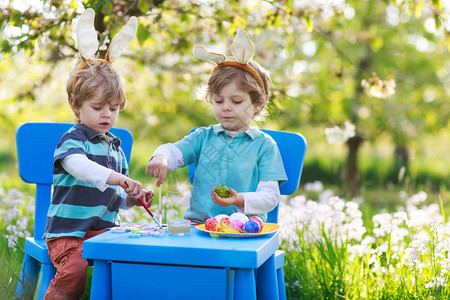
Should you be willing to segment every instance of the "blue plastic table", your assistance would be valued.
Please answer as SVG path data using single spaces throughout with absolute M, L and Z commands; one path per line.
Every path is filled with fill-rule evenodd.
M 274 255 L 279 246 L 279 236 L 278 232 L 260 237 L 248 238 L 213 238 L 191 225 L 190 236 L 171 236 L 167 234 L 163 237 L 144 236 L 140 238 L 130 238 L 127 233 L 106 232 L 84 242 L 83 257 L 94 260 L 94 266 L 90 298 L 95 299 L 247 299 L 278 299 L 278 291 L 275 268 Z

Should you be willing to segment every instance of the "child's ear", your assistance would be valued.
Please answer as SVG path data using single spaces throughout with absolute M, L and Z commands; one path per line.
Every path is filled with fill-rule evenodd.
M 264 107 L 264 103 L 262 102 L 260 102 L 254 105 L 254 115 L 257 115 Z
M 70 105 L 74 113 L 77 117 L 78 118 L 80 112 L 79 107 L 78 107 L 75 105 L 73 97 L 70 97 L 69 102 Z

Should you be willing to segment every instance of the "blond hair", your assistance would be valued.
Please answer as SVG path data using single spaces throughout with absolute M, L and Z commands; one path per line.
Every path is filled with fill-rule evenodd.
M 241 90 L 249 93 L 253 105 L 263 103 L 263 108 L 267 106 L 270 93 L 269 85 L 271 81 L 269 76 L 266 70 L 254 61 L 249 61 L 248 63 L 259 75 L 262 79 L 265 91 L 261 87 L 253 75 L 246 71 L 240 68 L 232 66 L 225 66 L 217 69 L 210 77 L 207 85 L 206 96 L 205 98 L 207 102 L 212 103 L 213 95 L 219 93 L 223 87 L 232 82 L 235 82 L 237 87 Z M 236 59 L 228 57 L 228 60 L 234 60 Z
M 109 63 L 103 61 L 93 60 L 85 67 L 81 69 L 79 68 L 80 62 L 70 75 L 66 85 L 66 89 L 69 101 L 73 98 L 73 106 L 80 108 L 83 102 L 90 99 L 96 95 L 99 89 L 103 89 L 103 92 L 100 100 L 102 104 L 109 103 L 118 99 L 120 103 L 119 108 L 121 110 L 125 107 L 126 101 L 125 84 L 123 79 L 119 72 Z

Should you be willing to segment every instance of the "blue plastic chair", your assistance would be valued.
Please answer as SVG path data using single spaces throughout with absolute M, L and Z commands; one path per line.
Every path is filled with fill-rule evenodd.
M 16 290 L 16 297 L 21 298 L 34 291 L 34 299 L 43 299 L 51 279 L 54 277 L 56 270 L 49 258 L 46 244 L 42 237 L 44 233 L 46 224 L 47 213 L 51 200 L 51 196 L 53 168 L 53 157 L 56 146 L 64 133 L 75 124 L 68 123 L 24 123 L 16 130 L 16 140 L 19 175 L 26 183 L 36 184 L 35 203 L 34 237 L 30 237 L 26 238 L 24 248 L 25 254 L 18 284 Z M 125 129 L 113 128 L 110 132 L 120 138 L 122 142 L 121 146 L 129 162 L 133 140 L 131 133 Z
M 269 130 L 265 130 L 261 130 L 271 136 L 276 142 L 280 152 L 288 180 L 280 187 L 280 193 L 283 195 L 289 195 L 295 192 L 299 186 L 307 147 L 307 143 L 305 138 L 301 134 L 283 131 Z M 286 299 L 285 285 L 283 272 L 284 260 L 284 251 L 278 249 L 275 254 L 275 266 L 277 274 L 277 280 L 280 299 Z M 274 223 L 278 223 L 278 204 L 277 207 L 268 213 L 267 222 Z M 192 184 L 195 174 L 195 167 L 193 163 L 188 166 L 189 170 L 189 179 Z M 197 128 L 193 128 L 189 133 L 193 132 Z

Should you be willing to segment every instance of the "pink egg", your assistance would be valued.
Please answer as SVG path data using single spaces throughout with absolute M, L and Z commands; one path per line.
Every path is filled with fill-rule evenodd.
M 209 218 L 205 223 L 205 228 L 206 230 L 215 231 L 219 231 L 220 224 L 219 223 L 216 218 Z
M 239 232 L 242 232 L 242 227 L 244 226 L 244 222 L 243 222 L 239 220 L 234 220 L 230 222 L 229 226 L 230 228 Z
M 262 219 L 260 217 L 256 216 L 253 216 L 248 219 L 251 220 L 255 221 L 260 225 L 261 229 L 261 231 L 264 226 L 264 223 Z

